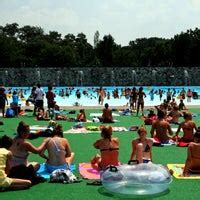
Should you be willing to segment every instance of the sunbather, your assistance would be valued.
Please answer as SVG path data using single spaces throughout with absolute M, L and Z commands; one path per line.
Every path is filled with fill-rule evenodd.
M 188 145 L 187 158 L 185 164 L 185 166 L 183 172 L 183 176 L 189 176 L 190 174 L 189 172 L 193 170 L 197 170 L 200 171 L 200 130 L 198 130 L 194 135 L 194 142 L 190 142 L 189 147 Z
M 101 126 L 101 136 L 102 138 L 98 140 L 93 144 L 95 148 L 100 150 L 101 154 L 101 155 L 98 154 L 94 156 L 94 157 L 91 161 L 92 166 L 96 169 L 104 169 L 108 166 L 111 165 L 115 165 L 115 166 L 119 165 L 119 159 L 118 161 L 119 151 L 119 142 L 118 138 L 113 138 L 112 135 L 112 128 L 111 126 L 107 127 L 103 126 L 102 128 Z
M 130 160 L 136 159 L 140 163 L 152 161 L 152 150 L 153 140 L 151 138 L 147 138 L 147 131 L 144 127 L 140 127 L 138 130 L 138 132 L 139 138 L 133 140 L 132 143 L 132 152 L 130 158 Z
M 9 173 L 10 169 L 9 162 L 12 157 L 12 155 L 11 151 L 8 150 L 9 148 L 12 144 L 12 139 L 5 135 L 0 138 L 0 186 L 1 188 L 18 189 L 25 189 L 31 186 L 31 181 L 27 180 L 18 179 L 12 178 L 7 177 L 7 176 Z
M 46 147 L 41 154 L 42 156 L 47 158 L 46 165 L 47 170 L 51 173 L 52 172 L 57 169 L 68 169 L 69 166 L 72 162 L 74 158 L 74 153 L 72 152 L 71 151 L 69 143 L 67 139 L 65 138 L 63 138 L 63 132 L 62 127 L 61 125 L 57 125 L 54 129 L 52 134 L 52 138 L 48 138 L 44 140 L 44 143 L 46 143 Z M 46 149 L 48 151 L 48 155 L 47 157 L 44 153 Z

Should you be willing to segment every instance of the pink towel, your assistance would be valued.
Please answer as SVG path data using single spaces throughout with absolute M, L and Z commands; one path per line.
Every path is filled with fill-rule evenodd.
M 100 171 L 93 168 L 90 163 L 80 163 L 79 166 L 79 172 L 82 177 L 86 179 L 96 180 L 100 179 Z

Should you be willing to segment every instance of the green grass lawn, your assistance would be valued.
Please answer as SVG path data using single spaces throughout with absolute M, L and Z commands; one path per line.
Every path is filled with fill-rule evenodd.
M 102 186 L 94 186 L 86 185 L 87 180 L 83 180 L 81 183 L 69 184 L 57 184 L 45 182 L 32 187 L 28 190 L 14 191 L 9 191 L 0 193 L 0 200 L 12 200 L 16 199 L 25 200 L 39 199 L 46 200 L 57 199 L 61 200 L 68 199 L 75 199 L 79 200 L 92 199 L 98 200 L 103 199 L 127 199 L 127 197 L 114 195 L 106 192 Z M 78 163 L 83 162 L 89 162 L 91 157 L 99 150 L 94 149 L 92 144 L 100 137 L 100 133 L 91 133 L 89 134 L 65 134 L 65 136 L 69 141 L 72 149 L 75 153 L 75 160 L 76 168 L 75 174 L 79 177 L 78 167 Z M 130 197 L 137 199 L 148 199 L 152 198 L 161 199 L 197 199 L 200 195 L 200 180 L 180 180 L 173 178 L 173 182 L 171 183 L 168 191 L 164 194 L 152 197 L 149 196 L 145 197 Z M 168 163 L 184 163 L 185 161 L 187 148 L 181 148 L 174 146 L 167 147 L 153 147 L 153 162 L 165 165 Z M 4 126 L 0 126 L 0 135 L 6 134 L 13 137 L 18 124 L 22 120 L 31 125 L 47 125 L 47 122 L 37 121 L 32 117 L 30 112 L 30 115 L 9 119 L 0 119 L 4 122 Z M 133 138 L 137 137 L 137 132 L 120 132 L 112 134 L 120 139 L 120 161 L 126 164 L 129 159 L 131 152 L 131 142 Z M 134 115 L 132 116 L 124 116 L 116 117 L 114 118 L 120 121 L 114 124 L 116 126 L 123 126 L 128 127 L 132 125 L 139 125 L 144 124 L 142 120 Z M 59 123 L 63 125 L 63 130 L 69 130 L 74 123 L 72 122 L 60 121 Z M 32 161 L 45 162 L 39 155 L 30 154 L 29 160 Z M 37 146 L 45 139 L 43 138 L 37 138 L 29 141 Z M 89 110 L 86 112 L 89 120 L 89 112 L 100 112 L 100 110 Z M 200 125 L 200 118 L 194 118 L 198 125 Z M 191 112 L 198 113 L 198 109 L 191 109 Z M 150 130 L 151 126 L 145 126 L 148 130 L 148 136 Z M 87 123 L 87 125 L 93 125 L 93 123 Z M 94 125 L 99 125 L 101 123 L 97 123 Z M 175 124 L 171 127 L 177 127 Z M 72 118 L 75 115 L 71 115 Z

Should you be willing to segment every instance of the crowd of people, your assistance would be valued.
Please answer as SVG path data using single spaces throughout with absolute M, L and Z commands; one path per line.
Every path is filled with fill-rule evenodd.
M 140 126 L 137 131 L 139 137 L 132 139 L 132 149 L 130 152 L 130 160 L 137 160 L 138 163 L 144 163 L 153 162 L 152 148 L 154 144 L 176 144 L 182 146 L 188 146 L 187 156 L 182 176 L 189 176 L 191 170 L 200 170 L 200 158 L 199 154 L 200 148 L 200 129 L 192 119 L 192 115 L 185 106 L 183 100 L 178 106 L 169 89 L 166 95 L 166 99 L 161 104 L 150 110 L 148 116 L 144 116 L 144 99 L 146 96 L 141 86 L 138 91 L 134 87 L 130 93 L 130 110 L 134 112 L 136 108 L 136 117 L 141 113 L 145 121 L 153 120 L 151 122 L 150 138 L 147 137 L 147 130 L 144 126 Z M 76 154 L 71 150 L 69 142 L 63 135 L 62 125 L 56 124 L 49 138 L 44 139 L 40 146 L 36 147 L 32 143 L 27 141 L 30 131 L 29 125 L 22 121 L 18 124 L 16 137 L 12 139 L 5 135 L 0 138 L 0 187 L 15 189 L 24 189 L 30 187 L 35 181 L 42 182 L 43 178 L 35 176 L 34 179 L 26 179 L 22 177 L 16 177 L 19 169 L 25 167 L 35 172 L 39 169 L 39 162 L 28 162 L 29 153 L 37 154 L 46 160 L 45 166 L 49 174 L 58 169 L 68 169 L 74 160 Z M 101 152 L 97 154 L 91 159 L 91 164 L 94 169 L 103 170 L 112 165 L 117 166 L 122 164 L 119 159 L 120 143 L 119 138 L 111 136 L 113 131 L 112 126 L 101 126 L 101 138 L 94 142 L 93 146 Z M 37 87 L 33 87 L 31 95 L 27 102 L 34 102 L 34 107 L 33 114 L 39 120 L 51 120 L 51 110 L 55 114 L 59 109 L 55 101 L 56 96 L 50 85 L 46 94 L 38 83 Z M 102 116 L 99 117 L 99 122 L 106 123 L 114 123 L 112 111 L 106 102 L 102 111 Z M 0 104 L 4 118 L 5 106 L 7 99 L 4 88 L 0 87 Z M 75 120 L 78 122 L 87 122 L 86 114 L 84 109 L 80 109 L 80 111 L 77 115 Z M 100 88 L 99 93 L 99 104 L 103 105 L 105 96 L 104 88 Z M 18 99 L 13 92 L 13 105 L 18 106 Z M 171 127 L 171 123 L 178 124 L 178 128 L 174 133 Z M 44 104 L 44 99 L 45 95 L 47 99 L 47 111 L 45 111 Z M 181 129 L 183 130 L 183 136 L 179 138 L 179 134 Z M 184 121 L 180 122 L 179 119 L 183 115 Z M 185 93 L 182 93 L 182 100 Z M 154 109 L 158 113 L 154 114 Z M 18 108 L 16 112 L 18 113 Z

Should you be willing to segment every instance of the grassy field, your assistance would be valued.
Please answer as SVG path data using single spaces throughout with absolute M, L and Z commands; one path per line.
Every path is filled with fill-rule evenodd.
M 82 200 L 93 199 L 97 200 L 104 199 L 126 199 L 129 197 L 114 195 L 106 192 L 102 186 L 95 186 L 87 185 L 88 180 L 84 180 L 80 183 L 70 184 L 56 184 L 45 182 L 32 187 L 27 190 L 16 191 L 0 192 L 0 200 L 31 200 L 40 199 L 44 200 L 59 199 L 59 200 L 70 199 Z M 96 139 L 100 138 L 100 133 L 91 133 L 89 134 L 65 134 L 65 136 L 69 141 L 72 149 L 75 153 L 75 159 L 76 169 L 75 174 L 80 177 L 78 170 L 78 163 L 83 162 L 89 162 L 91 157 L 98 152 L 92 145 Z M 138 197 L 132 196 L 133 199 L 148 199 L 152 198 L 159 199 L 197 199 L 200 195 L 200 180 L 180 180 L 173 178 L 173 182 L 171 183 L 168 191 L 161 195 L 154 196 Z M 187 148 L 181 148 L 174 146 L 170 146 L 166 147 L 153 147 L 153 162 L 165 165 L 168 163 L 184 163 L 185 161 Z M 37 121 L 34 119 L 31 112 L 28 116 L 21 116 L 16 118 L 6 119 L 0 119 L 4 122 L 4 126 L 0 126 L 0 135 L 6 134 L 13 137 L 19 122 L 23 120 L 30 125 L 47 125 L 47 122 Z M 123 164 L 128 162 L 131 152 L 131 142 L 133 138 L 137 137 L 137 132 L 117 132 L 112 134 L 120 139 L 120 160 Z M 144 122 L 139 118 L 134 115 L 132 116 L 124 116 L 116 117 L 114 118 L 120 121 L 114 124 L 116 126 L 123 126 L 128 128 L 132 125 L 140 125 Z M 63 125 L 63 130 L 68 130 L 73 126 L 73 122 L 60 121 L 59 123 Z M 39 155 L 30 154 L 29 160 L 32 161 L 45 162 Z M 37 146 L 45 139 L 43 138 L 39 138 L 32 140 L 29 141 Z M 100 110 L 96 109 L 86 111 L 89 120 L 89 113 L 94 112 L 100 112 Z M 200 119 L 196 117 L 194 119 L 199 126 L 200 124 Z M 191 109 L 191 112 L 198 113 L 198 109 Z M 150 137 L 149 131 L 152 126 L 145 126 L 148 130 L 148 134 Z M 93 123 L 87 123 L 87 125 L 94 125 Z M 175 124 L 171 127 L 177 127 Z M 98 122 L 95 125 L 100 125 Z M 70 115 L 72 118 L 74 115 Z

